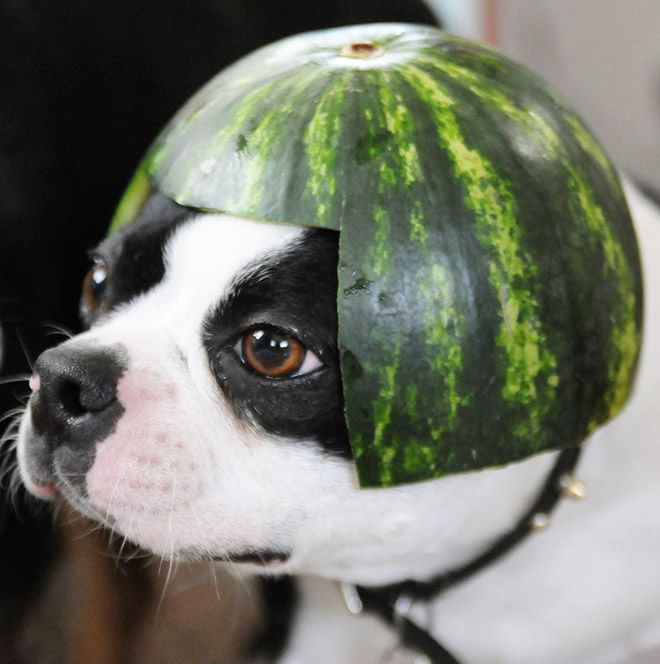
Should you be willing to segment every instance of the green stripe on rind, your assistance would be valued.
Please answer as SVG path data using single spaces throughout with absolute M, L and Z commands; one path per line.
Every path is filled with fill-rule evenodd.
M 572 130 L 573 136 L 585 152 L 591 155 L 601 168 L 607 175 L 613 185 L 618 189 L 619 187 L 618 178 L 615 169 L 600 145 L 578 117 L 573 112 L 565 112 L 564 118 Z
M 597 279 L 607 279 L 618 286 L 619 296 L 616 308 L 611 312 L 613 327 L 608 371 L 610 388 L 606 394 L 607 412 L 598 414 L 588 425 L 590 431 L 594 430 L 598 425 L 616 415 L 623 407 L 629 395 L 630 389 L 630 379 L 637 361 L 641 339 L 641 332 L 639 322 L 639 305 L 635 280 L 630 266 L 623 253 L 621 244 L 614 239 L 611 229 L 595 199 L 593 188 L 579 173 L 574 173 L 573 182 L 576 187 L 576 195 L 580 203 L 580 210 L 584 213 L 586 222 L 600 242 L 605 257 L 603 275 L 593 275 Z
M 123 195 L 111 221 L 108 233 L 113 233 L 134 220 L 137 216 L 148 198 L 153 192 L 149 179 L 142 165 L 137 170 Z
M 310 172 L 304 194 L 313 200 L 312 205 L 316 207 L 315 222 L 320 226 L 327 227 L 331 226 L 331 214 L 336 203 L 336 181 L 335 160 L 342 129 L 341 110 L 349 81 L 349 75 L 339 77 L 326 89 L 313 114 L 305 131 L 303 140 Z
M 394 480 L 393 470 L 396 466 L 396 447 L 392 446 L 386 435 L 386 431 L 392 417 L 392 409 L 397 390 L 397 373 L 399 366 L 399 357 L 402 340 L 397 340 L 390 365 L 378 369 L 383 375 L 382 386 L 378 394 L 378 398 L 373 404 L 374 433 L 372 441 L 367 441 L 372 448 L 371 453 L 375 453 L 380 461 L 380 482 L 386 486 L 393 484 Z M 377 367 L 372 367 L 371 372 L 376 371 Z
M 556 365 L 553 355 L 548 351 L 542 326 L 538 318 L 538 305 L 530 289 L 537 288 L 534 264 L 522 250 L 520 231 L 517 221 L 515 199 L 493 165 L 475 149 L 468 147 L 453 110 L 454 102 L 437 80 L 419 68 L 408 66 L 402 69 L 402 73 L 419 95 L 431 103 L 432 112 L 438 131 L 438 139 L 451 155 L 455 174 L 464 186 L 466 206 L 474 212 L 477 238 L 492 256 L 489 264 L 490 282 L 500 302 L 502 323 L 496 342 L 506 351 L 506 381 L 502 391 L 503 399 L 525 405 L 526 418 L 515 426 L 516 436 L 534 435 L 538 429 L 541 419 L 554 405 L 557 378 L 554 370 Z M 539 393 L 539 375 L 545 377 L 541 384 L 546 388 Z M 527 289 L 515 284 L 526 283 Z

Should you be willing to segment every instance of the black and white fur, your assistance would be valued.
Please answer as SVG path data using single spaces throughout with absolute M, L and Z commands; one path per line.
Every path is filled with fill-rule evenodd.
M 336 234 L 186 210 L 156 195 L 136 222 L 100 244 L 96 260 L 108 273 L 97 303 L 85 313 L 90 329 L 40 357 L 32 380 L 33 394 L 21 426 L 17 450 L 23 482 L 38 496 L 51 499 L 60 492 L 79 509 L 137 544 L 167 559 L 231 561 L 237 569 L 299 576 L 300 598 L 282 664 L 358 664 L 416 660 L 397 649 L 397 637 L 374 617 L 350 615 L 343 603 L 337 581 L 379 586 L 407 579 L 423 580 L 467 561 L 514 525 L 536 496 L 557 455 L 548 453 L 508 466 L 388 489 L 359 489 L 342 416 L 341 387 L 336 345 Z M 633 190 L 629 191 L 646 273 L 645 341 L 634 394 L 623 414 L 591 436 L 576 472 L 590 490 L 586 501 L 561 501 L 547 529 L 533 535 L 506 557 L 435 601 L 414 603 L 409 616 L 466 663 L 596 664 L 657 662 L 660 657 L 660 427 L 660 349 L 656 341 L 660 323 L 660 214 Z M 283 379 L 265 378 L 246 365 L 240 345 L 245 333 L 262 328 L 280 330 L 304 344 L 306 359 L 298 375 Z
M 31 361 L 69 330 L 78 330 L 76 294 L 80 277 L 85 269 L 85 250 L 102 235 L 115 208 L 117 196 L 157 131 L 193 92 L 219 70 L 260 46 L 296 33 L 342 25 L 385 21 L 437 24 L 435 14 L 420 0 L 337 0 L 313 3 L 304 0 L 196 0 L 189 2 L 114 0 L 0 0 L 0 411 L 0 440 L 25 392 L 21 378 L 30 371 Z M 23 620 L 38 614 L 30 603 L 44 599 L 45 584 L 66 552 L 46 510 L 41 515 L 24 508 L 24 493 L 11 491 L 8 482 L 0 481 L 0 660 L 21 659 L 16 641 L 24 633 Z M 6 444 L 0 447 L 0 469 L 15 463 Z

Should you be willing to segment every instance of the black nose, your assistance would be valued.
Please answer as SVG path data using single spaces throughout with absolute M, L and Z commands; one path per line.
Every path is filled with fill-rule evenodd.
M 121 347 L 99 348 L 95 346 L 66 343 L 61 346 L 44 352 L 35 363 L 35 371 L 38 377 L 38 388 L 34 393 L 31 400 L 32 421 L 35 432 L 45 437 L 53 449 L 62 445 L 74 448 L 82 448 L 106 437 L 113 429 L 123 410 L 116 397 L 118 380 L 126 369 L 125 354 Z

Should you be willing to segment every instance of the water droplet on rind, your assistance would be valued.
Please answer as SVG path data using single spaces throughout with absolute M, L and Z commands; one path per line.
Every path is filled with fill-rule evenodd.
M 369 294 L 369 287 L 372 282 L 370 280 L 360 277 L 350 286 L 343 289 L 344 296 L 349 296 L 357 294 Z

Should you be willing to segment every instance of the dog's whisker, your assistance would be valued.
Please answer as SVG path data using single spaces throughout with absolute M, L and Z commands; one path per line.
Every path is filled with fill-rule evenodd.
M 113 526 L 110 531 L 110 536 L 114 541 L 115 537 L 121 539 L 121 543 L 117 552 L 117 559 L 126 559 L 130 558 L 130 554 L 125 554 L 128 544 L 128 538 L 124 536 L 121 536 L 118 534 Z
M 128 553 L 123 555 L 123 559 L 128 561 L 141 559 L 145 560 L 145 567 L 154 563 L 153 557 L 154 558 L 153 554 L 147 551 L 144 551 L 135 546 L 133 542 L 128 537 L 122 537 L 122 548 L 128 548 Z
M 0 419 L 0 423 L 10 420 L 0 438 L 0 451 L 2 455 L 2 460 L 0 464 L 0 488 L 7 489 L 13 510 L 17 513 L 28 505 L 31 512 L 36 511 L 32 507 L 33 502 L 36 506 L 36 501 L 32 500 L 24 490 L 18 465 L 18 461 L 15 453 L 21 421 L 25 409 L 21 407 L 8 410 Z M 19 498 L 23 504 L 19 504 Z
M 25 496 L 26 492 L 23 487 L 17 460 L 16 456 L 11 453 L 6 453 L 2 465 L 2 469 L 0 472 L 0 487 L 5 488 L 11 504 L 13 511 L 18 514 L 22 508 L 18 501 L 25 503 Z
M 78 523 L 83 523 L 83 527 L 80 532 L 74 535 L 72 539 L 80 541 L 89 538 L 99 530 L 98 526 L 90 523 L 89 521 L 82 521 L 82 520 Z
M 62 507 L 61 503 L 57 502 L 54 506 L 52 512 L 54 521 L 57 521 L 59 517 Z
M 17 464 L 14 464 L 14 466 L 8 489 L 12 509 L 16 516 L 21 520 L 25 518 L 30 519 L 41 516 L 45 510 L 49 509 L 49 504 L 36 498 L 31 494 L 25 490 L 21 479 Z
M 7 489 L 11 492 L 13 480 L 15 475 L 18 471 L 18 463 L 15 455 L 11 453 L 14 450 L 10 447 L 4 455 L 0 464 L 0 488 Z M 5 444 L 0 444 L 1 449 Z
M 159 616 L 161 610 L 164 602 L 169 585 L 176 571 L 178 563 L 175 560 L 175 551 L 173 535 L 173 525 L 172 521 L 174 513 L 174 508 L 176 489 L 176 477 L 174 477 L 171 493 L 170 509 L 168 517 L 168 530 L 167 534 L 170 552 L 167 561 L 163 555 L 161 558 L 158 573 L 161 573 L 163 563 L 167 562 L 167 573 L 165 579 L 159 601 L 157 606 L 155 619 Z
M 114 521 L 110 521 L 110 514 L 106 512 L 103 516 L 101 523 L 104 528 L 109 532 L 109 537 L 113 538 L 120 535 L 117 533 Z M 126 539 L 126 538 L 122 536 L 122 544 L 120 548 L 119 555 L 121 555 Z
M 77 518 L 88 518 L 94 521 L 103 522 L 103 515 L 96 509 L 81 495 L 78 487 L 85 479 L 86 473 L 81 472 L 77 474 L 71 473 L 61 473 L 56 470 L 54 474 L 58 477 L 58 485 L 61 493 L 67 500 L 77 511 L 79 515 L 70 514 L 70 519 Z
M 34 370 L 34 359 L 28 349 L 27 344 L 20 329 L 16 328 L 15 332 L 22 351 L 24 357 L 32 373 Z
M 160 576 L 163 568 L 163 564 L 165 563 L 166 559 L 164 555 L 160 555 L 158 558 L 158 568 L 157 572 L 158 576 Z
M 1 418 L 0 422 L 5 421 L 9 419 L 10 421 L 0 438 L 0 450 L 4 455 L 4 462 L 10 462 L 14 457 L 13 453 L 17 445 L 18 433 L 23 412 L 23 408 L 18 408 L 8 412 Z
M 14 420 L 9 426 L 17 428 L 19 427 L 21 418 L 25 411 L 25 407 L 16 407 L 5 412 L 0 419 L 0 423 L 12 418 L 16 418 Z
M 142 550 L 135 546 L 129 538 L 113 529 L 110 531 L 107 527 L 102 526 L 108 535 L 109 542 L 111 547 L 110 554 L 115 559 L 115 566 L 122 572 L 121 562 L 128 562 L 141 558 L 146 560 L 147 564 L 151 564 L 153 558 L 153 554 Z
M 82 524 L 83 526 L 79 531 L 79 533 L 74 536 L 74 539 L 80 540 L 84 539 L 101 530 L 102 530 L 102 526 L 96 521 L 86 517 L 82 513 L 78 512 L 70 512 L 68 516 L 68 522 L 72 525 Z
M 170 557 L 168 561 L 168 567 L 167 574 L 165 578 L 156 610 L 154 619 L 158 618 L 165 601 L 169 588 L 171 582 L 178 569 L 178 562 L 174 560 Z
M 113 501 L 114 501 L 116 493 L 122 478 L 120 477 L 116 481 L 112 491 L 108 502 L 108 506 L 103 517 L 102 521 L 105 527 L 109 529 L 113 536 L 115 532 L 115 526 L 114 522 L 109 521 L 112 510 Z
M 26 408 L 28 405 L 31 394 L 26 394 L 24 395 L 17 395 L 16 397 L 16 401 L 20 404 L 22 408 Z
M 43 328 L 47 330 L 46 335 L 51 336 L 60 335 L 67 339 L 73 338 L 74 332 L 68 328 L 62 325 L 53 323 L 47 323 L 43 325 Z
M 0 485 L 4 485 L 4 481 L 7 476 L 9 478 L 7 488 L 7 492 L 11 502 L 12 507 L 16 512 L 18 497 L 23 487 L 17 461 L 14 457 L 9 457 L 6 463 L 6 476 L 4 471 L 0 481 Z
M 216 599 L 219 600 L 221 599 L 219 588 L 217 575 L 216 568 L 213 561 L 209 560 L 208 562 L 210 571 L 211 578 L 213 585 L 215 593 Z
M 188 498 L 187 502 L 189 510 L 194 522 L 198 529 L 200 536 L 203 538 L 204 533 L 202 528 L 201 523 L 198 517 L 192 501 Z M 220 592 L 219 590 L 216 569 L 212 560 L 208 560 L 209 564 L 212 582 L 215 590 L 216 599 L 220 600 Z
M 5 385 L 21 383 L 27 383 L 30 379 L 30 375 L 25 373 L 16 374 L 5 376 L 0 378 L 0 386 Z
M 114 546 L 112 554 L 116 561 L 118 568 L 120 562 L 128 562 L 139 559 L 145 559 L 148 564 L 152 564 L 153 555 L 149 552 L 139 549 L 130 538 L 117 531 L 113 525 L 108 535 L 112 538 Z
M 228 565 L 230 568 L 234 577 L 237 578 L 241 578 L 239 569 L 234 561 L 227 555 L 222 555 L 222 562 Z

